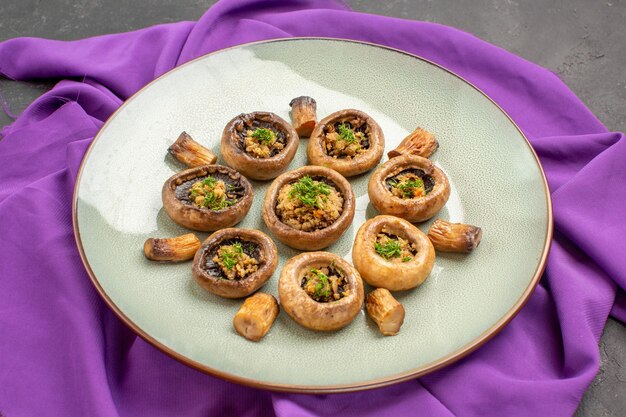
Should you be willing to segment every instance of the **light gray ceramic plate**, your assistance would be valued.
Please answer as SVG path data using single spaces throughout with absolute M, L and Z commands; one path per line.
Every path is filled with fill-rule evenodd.
M 329 39 L 289 39 L 250 44 L 220 51 L 189 62 L 157 79 L 128 100 L 104 125 L 84 158 L 75 191 L 74 220 L 76 240 L 89 275 L 107 303 L 125 323 L 156 347 L 191 366 L 239 383 L 279 390 L 318 392 L 338 392 L 376 387 L 423 375 L 463 357 L 497 333 L 521 308 L 539 280 L 550 243 L 552 226 L 551 206 L 545 178 L 531 146 L 507 115 L 480 91 L 456 75 L 418 57 L 376 45 Z M 441 146 L 431 159 L 449 175 L 452 196 L 438 216 L 456 222 L 465 222 L 481 226 L 484 232 L 482 245 L 470 256 L 438 254 L 432 274 L 420 288 L 396 295 L 406 308 L 406 319 L 399 336 L 382 337 L 363 311 L 349 326 L 335 333 L 317 333 L 300 327 L 282 312 L 268 335 L 258 344 L 237 336 L 231 322 L 242 301 L 222 299 L 203 290 L 191 278 L 191 263 L 170 265 L 146 261 L 141 250 L 146 238 L 173 236 L 188 232 L 169 219 L 162 208 L 161 187 L 166 179 L 184 167 L 167 154 L 167 148 L 183 130 L 218 154 L 222 128 L 236 114 L 260 110 L 271 111 L 290 121 L 290 98 L 307 94 L 317 99 L 318 118 L 344 108 L 357 108 L 371 115 L 383 128 L 388 152 L 418 125 L 436 134 Z M 357 198 L 355 221 L 338 242 L 327 249 L 351 260 L 352 239 L 361 223 L 377 214 L 367 199 L 367 174 L 350 180 Z M 269 233 L 261 218 L 262 199 L 269 183 L 254 182 L 255 199 L 251 210 L 239 227 L 257 229 Z M 306 165 L 306 138 L 289 168 Z M 298 252 L 278 243 L 281 264 Z M 277 295 L 278 270 L 263 290 Z M 429 222 L 418 225 L 425 232 Z

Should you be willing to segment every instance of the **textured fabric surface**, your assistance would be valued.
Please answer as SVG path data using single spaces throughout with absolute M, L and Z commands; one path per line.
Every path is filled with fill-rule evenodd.
M 30 106 L 14 123 L 3 130 L 0 142 L 0 310 L 0 412 L 7 417 L 34 416 L 332 416 L 338 413 L 349 416 L 425 415 L 432 416 L 486 416 L 571 415 L 599 367 L 598 341 L 610 311 L 623 321 L 626 317 L 626 210 L 626 143 L 622 134 L 608 132 L 564 84 L 550 72 L 461 31 L 440 25 L 355 13 L 336 1 L 222 0 L 197 21 L 156 26 L 139 31 L 69 42 L 24 38 L 0 42 L 0 75 L 16 80 L 57 79 L 59 83 Z M 71 205 L 74 183 L 83 154 L 101 125 L 124 100 L 152 79 L 180 64 L 208 52 L 249 41 L 291 36 L 324 36 L 356 39 L 387 45 L 423 56 L 452 70 L 474 83 L 503 107 L 529 137 L 544 166 L 553 198 L 555 227 L 554 241 L 543 278 L 523 310 L 501 333 L 466 359 L 428 376 L 389 387 L 361 393 L 330 395 L 279 394 L 235 385 L 195 371 L 157 351 L 126 328 L 102 302 L 86 275 L 73 239 Z

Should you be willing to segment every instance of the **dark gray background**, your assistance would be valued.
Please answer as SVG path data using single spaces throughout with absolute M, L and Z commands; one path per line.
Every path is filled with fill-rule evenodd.
M 616 0 L 603 1 L 591 0 L 512 1 L 480 0 L 465 2 L 450 0 L 429 1 L 425 0 L 347 0 L 348 4 L 358 11 L 417 20 L 433 21 L 462 29 L 556 72 L 610 130 L 626 131 L 626 27 L 626 1 Z M 19 36 L 32 36 L 68 40 L 109 33 L 133 30 L 155 24 L 185 20 L 197 20 L 215 0 L 157 0 L 153 1 L 101 0 L 0 0 L 0 41 Z M 610 319 L 604 332 L 600 346 L 602 365 L 598 375 L 587 392 L 576 416 L 625 416 L 626 409 L 626 326 Z M 14 82 L 0 79 L 0 93 L 7 101 L 12 112 L 18 114 L 34 99 L 52 87 L 53 83 L 44 81 L 32 83 Z M 0 127 L 12 120 L 0 111 Z

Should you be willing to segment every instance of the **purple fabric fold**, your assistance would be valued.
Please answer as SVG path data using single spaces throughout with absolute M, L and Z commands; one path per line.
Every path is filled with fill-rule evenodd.
M 4 296 L 0 308 L 0 412 L 7 416 L 205 416 L 209 415 L 278 416 L 374 415 L 485 416 L 571 415 L 599 367 L 598 341 L 610 311 L 621 320 L 626 319 L 626 211 L 626 142 L 622 133 L 610 133 L 553 73 L 458 30 L 435 24 L 354 13 L 338 2 L 329 0 L 223 0 L 207 11 L 199 21 L 161 25 L 133 32 L 67 42 L 28 38 L 13 39 L 0 43 L 0 74 L 14 80 L 57 79 L 60 83 L 29 106 L 14 123 L 4 128 L 0 142 L 0 291 Z M 236 385 L 195 371 L 157 351 L 126 328 L 100 300 L 81 263 L 72 233 L 71 204 L 74 182 L 83 154 L 101 125 L 122 102 L 148 82 L 179 64 L 211 51 L 249 41 L 291 36 L 323 36 L 355 39 L 387 45 L 425 57 L 457 73 L 482 89 L 503 107 L 529 137 L 545 168 L 554 204 L 555 236 L 542 281 L 518 316 L 492 340 L 460 362 L 422 378 L 367 392 L 324 396 L 274 393 Z

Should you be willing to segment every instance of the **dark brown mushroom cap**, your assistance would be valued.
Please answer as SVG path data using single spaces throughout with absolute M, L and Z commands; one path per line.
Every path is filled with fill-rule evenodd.
M 312 330 L 325 331 L 336 330 L 349 324 L 358 315 L 364 300 L 364 290 L 362 280 L 357 270 L 345 260 L 338 255 L 326 252 L 309 252 L 300 254 L 290 259 L 283 268 L 280 275 L 278 289 L 281 307 L 299 324 Z M 301 286 L 302 277 L 312 268 L 317 268 L 327 266 L 332 263 L 345 274 L 350 293 L 345 297 L 338 300 L 324 303 L 318 302 L 311 298 Z
M 274 178 L 286 169 L 294 157 L 298 147 L 299 139 L 297 132 L 288 122 L 271 112 L 252 112 L 234 117 L 224 128 L 221 141 L 221 150 L 222 156 L 227 164 L 236 169 L 248 178 L 256 180 L 266 180 Z M 273 129 L 284 132 L 286 136 L 285 147 L 275 155 L 267 158 L 257 158 L 249 154 L 240 144 L 241 139 L 239 135 L 238 127 L 245 129 L 247 125 L 256 122 L 271 125 Z
M 353 109 L 347 109 L 332 113 L 319 122 L 311 134 L 307 148 L 307 156 L 310 164 L 332 168 L 341 174 L 347 177 L 354 176 L 368 171 L 376 166 L 382 157 L 385 145 L 384 136 L 381 128 L 372 117 L 361 111 Z M 328 155 L 323 146 L 323 142 L 324 130 L 327 125 L 348 120 L 352 118 L 359 118 L 365 121 L 370 129 L 369 147 L 367 151 L 360 154 L 351 159 L 337 158 Z
M 379 167 L 371 176 L 368 185 L 368 192 L 371 203 L 381 214 L 387 214 L 397 216 L 412 222 L 420 222 L 430 219 L 445 205 L 450 195 L 450 186 L 446 175 L 428 159 L 412 155 L 403 155 L 389 160 Z M 418 198 L 404 199 L 392 194 L 387 187 L 386 180 L 408 169 L 420 169 L 434 180 L 433 188 L 427 195 Z
M 232 228 L 227 228 L 217 231 L 208 237 L 196 253 L 194 258 L 192 272 L 194 278 L 199 285 L 206 290 L 219 296 L 227 298 L 242 298 L 261 288 L 272 276 L 278 266 L 278 253 L 275 243 L 265 234 L 256 230 Z M 258 245 L 258 253 L 259 269 L 244 279 L 238 280 L 223 279 L 209 273 L 204 266 L 207 260 L 207 256 L 211 253 L 213 248 L 230 239 L 238 239 Z
M 290 247 L 301 250 L 318 250 L 333 244 L 351 224 L 354 216 L 355 208 L 355 197 L 349 182 L 343 176 L 331 169 L 318 166 L 305 166 L 298 169 L 284 173 L 275 179 L 267 190 L 263 205 L 263 219 L 276 238 Z M 283 223 L 277 215 L 275 210 L 279 191 L 285 185 L 296 181 L 305 176 L 322 177 L 330 181 L 343 197 L 343 205 L 341 214 L 334 223 L 327 227 L 316 231 L 308 232 L 295 229 Z
M 180 225 L 187 228 L 202 231 L 211 231 L 232 226 L 240 222 L 248 212 L 251 206 L 254 194 L 250 182 L 242 175 L 233 169 L 225 166 L 217 165 L 207 165 L 193 168 L 182 171 L 169 178 L 165 183 L 162 190 L 163 207 L 170 218 Z M 210 175 L 218 175 L 227 180 L 239 184 L 242 189 L 242 197 L 233 205 L 217 211 L 206 208 L 197 207 L 189 202 L 185 202 L 180 199 L 176 192 L 177 187 L 194 179 L 199 179 Z

